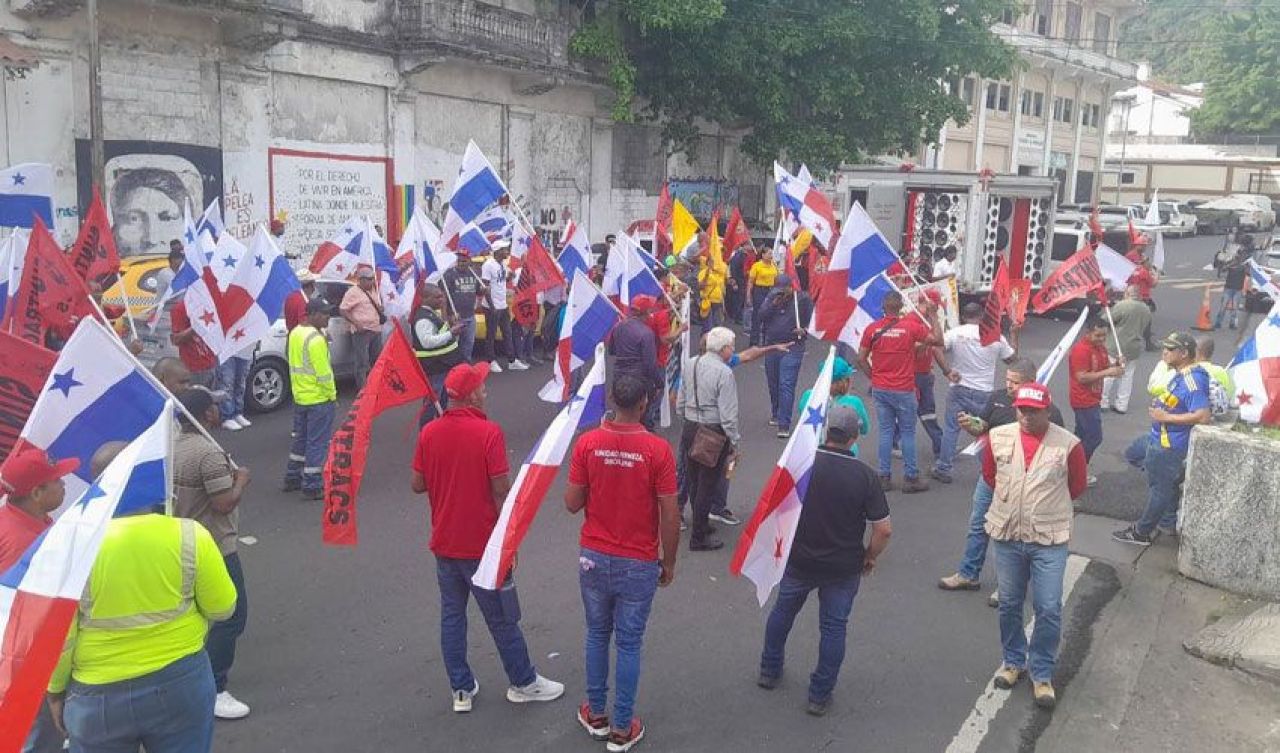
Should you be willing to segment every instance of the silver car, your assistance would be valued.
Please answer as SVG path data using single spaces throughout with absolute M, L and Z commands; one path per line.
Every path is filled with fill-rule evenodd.
M 269 333 L 259 341 L 246 383 L 246 408 L 257 413 L 270 412 L 284 405 L 289 399 L 289 372 L 287 356 L 287 326 L 282 318 L 274 323 Z M 350 326 L 340 315 L 330 319 L 327 331 L 330 343 L 331 367 L 339 381 L 354 378 L 354 363 L 351 350 Z M 316 292 L 336 308 L 351 285 L 350 281 L 321 280 L 316 283 Z

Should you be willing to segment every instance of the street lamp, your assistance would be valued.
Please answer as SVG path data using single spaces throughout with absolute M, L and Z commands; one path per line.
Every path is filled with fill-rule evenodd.
M 1129 118 L 1132 106 L 1137 98 L 1136 94 L 1115 95 L 1111 101 L 1121 103 L 1124 107 L 1122 133 L 1122 149 L 1119 172 L 1115 192 L 1115 204 L 1120 205 L 1121 187 L 1125 170 L 1125 165 L 1127 153 L 1127 138 L 1129 131 Z

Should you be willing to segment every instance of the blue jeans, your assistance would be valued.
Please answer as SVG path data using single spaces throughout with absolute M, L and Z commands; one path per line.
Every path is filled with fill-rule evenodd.
M 964 412 L 974 416 L 980 415 L 990 398 L 991 393 L 970 388 L 957 384 L 952 384 L 948 390 L 945 420 L 943 428 L 940 454 L 935 468 L 942 473 L 950 473 L 953 467 L 958 439 L 961 429 L 957 417 L 957 413 Z
M 457 334 L 459 348 L 459 352 L 463 360 L 468 363 L 472 363 L 476 333 L 476 321 L 474 317 L 460 318 L 458 323 L 463 326 Z
M 428 374 L 427 378 L 442 410 L 448 410 L 448 397 L 444 387 L 444 382 L 447 376 L 447 371 L 437 374 Z M 438 416 L 435 406 L 429 398 L 424 398 L 419 417 L 419 429 Z
M 804 351 L 789 350 L 783 353 L 772 352 L 765 357 L 765 367 L 771 405 L 771 415 L 778 425 L 779 429 L 785 431 L 790 429 L 796 394 L 795 390 L 799 372 L 804 356 Z
M 118 753 L 137 750 L 141 746 L 151 753 L 208 753 L 213 745 L 215 685 L 207 654 L 199 651 L 142 677 L 103 685 L 85 685 L 72 680 L 68 689 L 63 719 L 71 740 L 72 753 Z
M 293 436 L 285 477 L 286 485 L 300 484 L 305 491 L 322 490 L 322 475 L 335 414 L 336 402 L 332 401 L 308 406 L 294 405 Z
M 1230 311 L 1230 326 L 1233 330 L 1238 325 L 1239 311 L 1245 306 L 1244 294 L 1242 290 L 1236 290 L 1224 289 L 1219 310 L 1214 321 L 1214 328 L 1220 327 L 1227 312 Z
M 1102 413 L 1100 405 L 1094 407 L 1074 409 L 1075 419 L 1074 433 L 1081 441 L 1087 462 L 1103 441 L 1102 419 Z
M 1146 450 L 1145 467 L 1148 479 L 1149 497 L 1147 505 L 1142 515 L 1135 525 L 1136 530 L 1142 535 L 1151 535 L 1157 526 L 1170 530 L 1175 529 L 1185 471 L 1186 451 L 1161 447 L 1158 442 L 1150 442 Z
M 234 662 L 237 638 L 243 633 L 247 623 L 247 594 L 242 567 L 237 552 L 224 556 L 228 573 L 236 589 L 237 601 L 232 615 L 228 620 L 212 623 L 206 638 L 206 649 L 213 672 L 217 693 L 226 690 L 229 671 Z
M 1124 458 L 1130 465 L 1139 470 L 1145 470 L 1145 462 L 1147 454 L 1149 441 L 1149 433 L 1144 433 L 1137 438 L 1124 450 L 1123 454 Z
M 878 455 L 878 472 L 882 477 L 891 475 L 892 448 L 895 434 L 900 437 L 906 479 L 916 479 L 919 474 L 915 441 L 915 426 L 918 405 L 915 391 L 894 391 L 872 388 L 872 396 L 875 403 L 879 436 Z
M 467 660 L 467 610 L 469 597 L 474 597 L 494 641 L 511 686 L 522 687 L 533 682 L 538 675 L 530 659 L 526 642 L 519 625 L 520 607 L 514 583 L 510 577 L 496 592 L 474 586 L 471 581 L 480 561 L 437 557 L 437 575 L 441 599 L 441 644 L 443 657 L 452 690 L 472 690 L 476 681 Z
M 247 375 L 251 364 L 251 360 L 233 357 L 218 365 L 216 372 L 217 388 L 226 392 L 228 396 L 219 404 L 220 416 L 224 420 L 243 414 Z
M 855 575 L 843 580 L 819 584 L 797 577 L 787 570 L 780 583 L 777 599 L 766 623 L 764 646 L 761 657 L 760 675 L 777 678 L 783 671 L 785 644 L 795 619 L 812 590 L 818 589 L 820 639 L 817 665 L 810 677 L 809 700 L 822 703 L 831 696 L 845 655 L 846 647 L 847 624 L 860 583 L 860 575 Z
M 643 637 L 657 587 L 660 567 L 658 562 L 609 555 L 583 547 L 580 554 L 579 580 L 586 621 L 585 650 L 587 699 L 593 714 L 602 715 L 606 711 L 610 660 L 609 647 L 611 638 L 616 642 L 615 699 L 611 724 L 616 729 L 630 729 L 641 667 Z
M 763 324 L 762 317 L 764 304 L 771 289 L 755 287 L 752 291 L 749 311 L 751 311 L 749 327 L 750 338 L 749 344 L 753 346 L 762 344 L 762 330 Z
M 995 540 L 994 544 L 999 592 L 999 621 L 1004 665 L 1028 669 L 1034 682 L 1050 682 L 1053 678 L 1060 644 L 1063 585 L 1065 568 L 1069 553 L 1067 544 L 1049 546 L 1015 541 Z M 1029 646 L 1024 627 L 1024 605 L 1029 583 L 1035 622 Z
M 989 537 L 985 530 L 985 518 L 993 499 L 993 490 L 980 475 L 973 494 L 973 504 L 964 553 L 958 571 L 961 576 L 972 581 L 978 580 L 984 563 L 989 541 Z

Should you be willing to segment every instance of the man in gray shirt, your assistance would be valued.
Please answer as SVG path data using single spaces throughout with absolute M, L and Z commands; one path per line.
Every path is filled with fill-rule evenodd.
M 1151 327 L 1153 317 L 1150 308 L 1141 300 L 1137 287 L 1131 286 L 1126 289 L 1125 298 L 1110 308 L 1116 334 L 1107 340 L 1107 349 L 1111 359 L 1124 365 L 1124 374 L 1116 378 L 1109 377 L 1104 380 L 1102 402 L 1104 406 L 1109 406 L 1115 413 L 1126 414 L 1131 394 L 1137 362 L 1144 350 L 1144 332 Z M 1115 346 L 1118 338 L 1120 347 Z
M 736 455 L 741 439 L 738 420 L 738 399 L 735 381 L 728 362 L 734 355 L 735 334 L 725 327 L 715 327 L 707 333 L 704 353 L 686 363 L 677 409 L 684 422 L 679 452 L 686 465 L 688 493 L 692 509 L 691 551 L 712 551 L 723 547 L 723 541 L 712 537 L 708 518 L 717 485 L 724 476 L 729 458 Z M 704 465 L 688 456 L 700 425 L 725 436 L 727 440 L 714 465 Z

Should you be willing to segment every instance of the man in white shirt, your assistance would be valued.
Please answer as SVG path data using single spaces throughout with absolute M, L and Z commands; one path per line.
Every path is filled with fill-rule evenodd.
M 997 361 L 1002 360 L 1007 364 L 1015 358 L 1015 350 L 1003 337 L 985 346 L 981 344 L 979 326 L 983 313 L 982 304 L 968 303 L 961 309 L 961 326 L 948 330 L 944 335 L 944 351 L 950 365 L 944 369 L 951 384 L 948 391 L 941 451 L 930 476 L 944 484 L 952 481 L 951 473 L 960 429 L 958 414 L 980 415 L 994 391 Z
M 494 373 L 501 373 L 502 369 L 499 363 L 496 336 L 500 329 L 503 338 L 502 349 L 511 370 L 528 370 L 528 365 L 516 358 L 508 300 L 508 285 L 509 273 L 504 263 L 509 254 L 509 241 L 501 240 L 495 242 L 491 257 L 482 264 L 480 277 L 482 282 L 486 287 L 486 340 L 491 357 L 490 370 Z
M 957 272 L 956 262 L 957 256 L 957 250 L 953 247 L 949 247 L 946 251 L 944 257 L 934 262 L 933 269 L 933 280 L 940 280 L 956 276 Z

